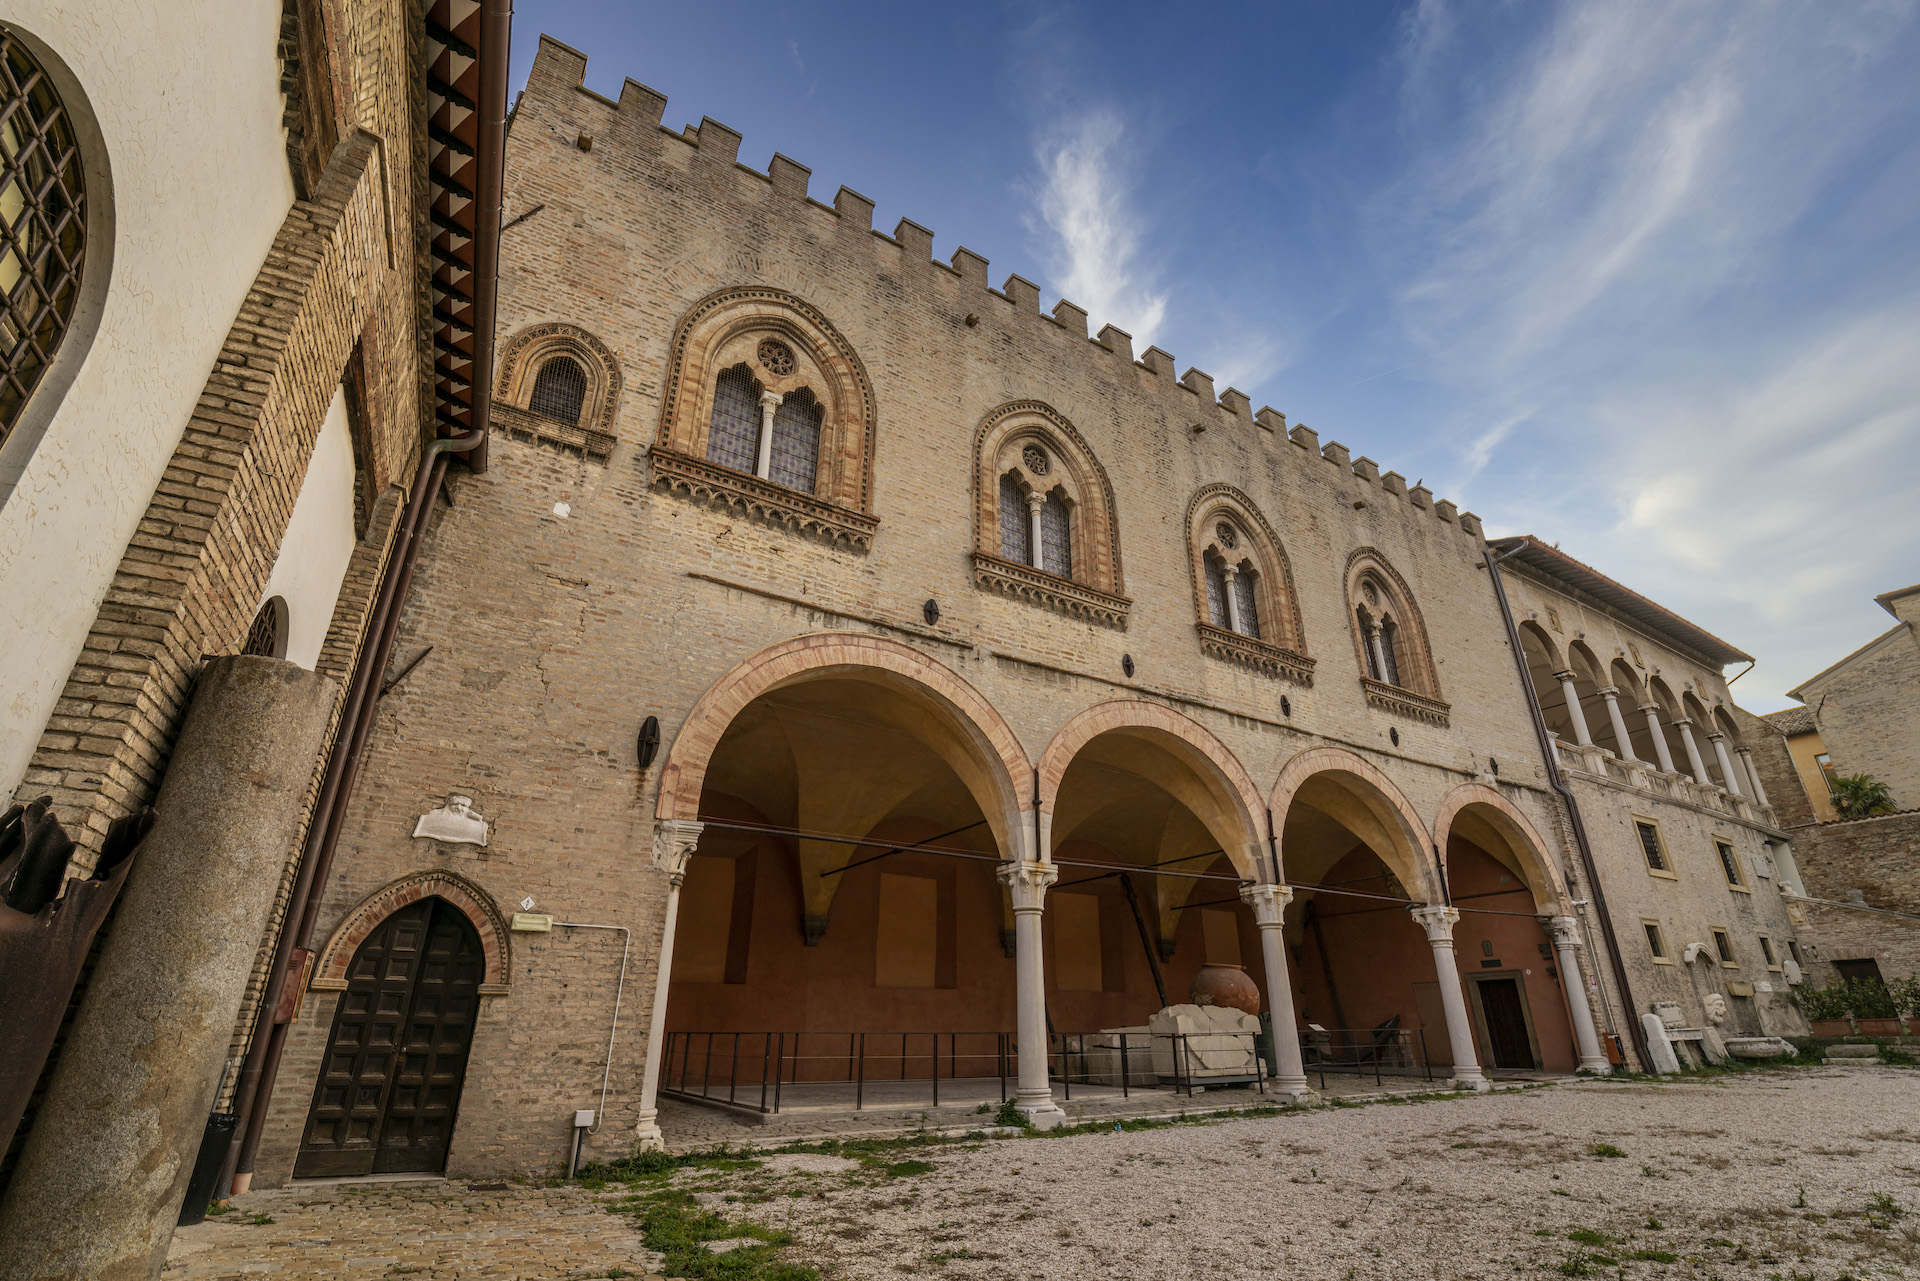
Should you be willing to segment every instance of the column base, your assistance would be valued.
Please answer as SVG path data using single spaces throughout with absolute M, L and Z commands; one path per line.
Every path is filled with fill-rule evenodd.
M 1269 1094 L 1277 1094 L 1288 1099 L 1292 1104 L 1304 1106 L 1319 1102 L 1320 1094 L 1308 1084 L 1305 1077 L 1296 1079 L 1270 1079 L 1267 1088 Z
M 1605 1057 L 1583 1058 L 1580 1061 L 1577 1071 L 1598 1076 L 1608 1076 L 1612 1074 L 1613 1064 Z
M 1053 1101 L 1049 1094 L 1032 1098 L 1016 1098 L 1015 1107 L 1038 1130 L 1050 1130 L 1064 1124 L 1067 1119 L 1065 1112 Z
M 1491 1092 L 1491 1082 L 1476 1071 L 1470 1074 L 1457 1074 L 1449 1081 L 1454 1090 L 1481 1093 Z
M 641 1112 L 634 1129 L 636 1151 L 663 1151 L 665 1146 L 663 1134 L 657 1123 L 657 1109 L 648 1109 Z

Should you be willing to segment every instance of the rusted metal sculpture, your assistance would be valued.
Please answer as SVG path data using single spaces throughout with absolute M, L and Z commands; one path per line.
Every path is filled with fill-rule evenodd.
M 51 797 L 43 797 L 26 805 L 14 804 L 0 818 L 0 994 L 0 1132 L 10 1139 L 29 1103 L 92 942 L 126 880 L 136 849 L 155 820 L 151 807 L 112 823 L 92 876 L 65 880 L 73 843 L 51 811 Z

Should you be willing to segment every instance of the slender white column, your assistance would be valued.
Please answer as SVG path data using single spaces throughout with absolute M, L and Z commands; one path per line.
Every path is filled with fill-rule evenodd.
M 782 395 L 765 390 L 760 397 L 762 420 L 757 452 L 756 475 L 764 480 L 770 477 L 771 452 L 774 432 L 774 413 L 783 400 Z
M 1384 657 L 1382 645 L 1382 629 L 1378 622 L 1369 624 L 1367 641 L 1377 679 L 1384 683 L 1389 683 L 1389 669 Z
M 1744 795 L 1725 744 L 1725 734 L 1713 731 L 1708 737 L 1720 768 L 1726 791 L 1734 796 Z
M 1002 863 L 996 874 L 1010 892 L 1015 917 L 1016 951 L 1018 1066 L 1017 1108 L 1041 1128 L 1051 1128 L 1063 1122 L 1065 1113 L 1052 1101 L 1048 1074 L 1049 1040 L 1047 1035 L 1043 959 L 1042 914 L 1046 889 L 1058 878 L 1058 869 L 1049 862 Z
M 1753 762 L 1752 752 L 1750 748 L 1741 746 L 1736 751 L 1755 800 L 1763 805 L 1770 805 Z
M 1663 772 L 1674 773 L 1674 765 L 1659 718 L 1657 705 L 1650 703 L 1639 708 L 1644 714 L 1654 746 L 1659 767 Z
M 1629 734 L 1618 703 L 1618 687 L 1608 686 L 1598 691 L 1605 701 L 1611 726 L 1615 735 L 1620 760 L 1630 762 L 1637 762 L 1638 758 L 1634 755 Z
M 1260 929 L 1270 1017 L 1276 1052 L 1277 1071 L 1274 1081 L 1278 1091 L 1300 1102 L 1314 1096 L 1305 1076 L 1286 956 L 1283 930 L 1284 910 L 1294 893 L 1289 886 L 1257 884 L 1241 887 L 1240 898 L 1252 909 Z
M 665 1143 L 657 1122 L 657 1086 L 663 1063 L 666 1018 L 679 898 L 689 859 L 693 853 L 704 825 L 698 821 L 666 820 L 655 826 L 652 864 L 669 876 L 655 989 L 645 1050 L 640 1105 L 634 1136 L 640 1149 L 659 1150 Z
M 1223 568 L 1223 590 L 1226 600 L 1229 629 L 1236 633 L 1244 633 L 1236 589 L 1237 567 L 1227 563 Z
M 1693 781 L 1703 785 L 1709 784 L 1711 780 L 1693 734 L 1691 718 L 1682 717 L 1677 719 L 1674 723 L 1680 734 L 1690 765 Z
M 1437 978 L 1454 1059 L 1454 1082 L 1457 1087 L 1485 1093 L 1491 1087 L 1480 1068 L 1453 945 L 1452 931 L 1460 916 L 1459 910 L 1437 905 L 1418 905 L 1409 909 L 1411 915 L 1426 931 L 1433 953 Z
M 1036 568 L 1043 568 L 1043 543 L 1041 511 L 1045 500 L 1042 494 L 1034 493 L 1029 495 L 1027 500 L 1029 505 L 1030 548 L 1029 563 Z
M 1592 745 L 1591 736 L 1575 686 L 1575 674 L 1570 670 L 1554 674 L 1561 686 L 1568 713 L 1575 731 L 1577 743 L 1582 746 Z
M 1611 1074 L 1611 1064 L 1600 1041 L 1593 1019 L 1578 961 L 1577 949 L 1581 946 L 1575 919 L 1567 916 L 1541 917 L 1542 923 L 1552 942 L 1558 959 L 1558 968 L 1572 1018 L 1579 1059 L 1579 1070 L 1605 1076 Z

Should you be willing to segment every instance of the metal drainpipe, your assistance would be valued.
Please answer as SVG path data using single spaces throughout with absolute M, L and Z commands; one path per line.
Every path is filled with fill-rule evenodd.
M 1500 610 L 1551 788 L 1564 800 L 1589 887 L 1589 896 L 1598 916 L 1609 955 L 1610 967 L 1627 1010 L 1626 1029 L 1643 1067 L 1650 1063 L 1643 1030 L 1632 1013 L 1635 1004 L 1595 860 L 1577 800 L 1560 771 L 1552 741 L 1527 668 L 1523 647 L 1505 590 L 1497 559 L 1490 548 L 1483 547 L 1483 554 Z

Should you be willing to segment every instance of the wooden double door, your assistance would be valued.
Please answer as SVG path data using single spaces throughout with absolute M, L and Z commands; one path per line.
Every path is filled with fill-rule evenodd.
M 442 900 L 430 897 L 393 914 L 361 944 L 350 965 L 347 990 L 341 994 L 295 1164 L 294 1177 L 334 1177 L 399 1172 L 440 1172 L 444 1167 L 471 1045 L 484 959 L 478 935 L 463 914 Z

